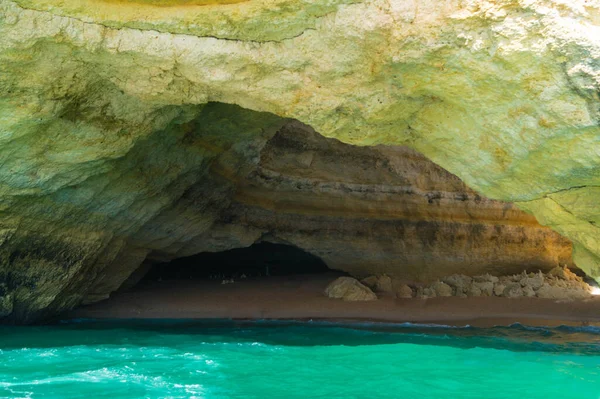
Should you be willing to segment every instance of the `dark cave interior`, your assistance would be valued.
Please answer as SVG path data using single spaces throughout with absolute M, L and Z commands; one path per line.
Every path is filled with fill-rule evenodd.
M 219 252 L 206 252 L 187 257 L 176 259 L 170 262 L 160 263 L 153 266 L 141 281 L 154 281 L 180 279 L 188 280 L 209 279 L 217 280 L 246 278 L 266 276 L 279 276 L 320 273 L 332 271 L 320 258 L 294 246 L 261 242 L 245 248 L 240 248 Z

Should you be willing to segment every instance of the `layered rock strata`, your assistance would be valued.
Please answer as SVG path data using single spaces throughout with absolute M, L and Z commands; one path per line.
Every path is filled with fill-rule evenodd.
M 92 177 L 103 159 L 121 157 L 134 143 L 178 120 L 183 109 L 216 100 L 303 121 L 325 135 L 358 145 L 408 144 L 465 181 L 472 188 L 489 197 L 514 202 L 574 242 L 576 263 L 594 277 L 600 276 L 600 236 L 597 225 L 600 213 L 595 201 L 600 187 L 597 149 L 600 132 L 600 3 L 596 0 L 529 0 L 411 1 L 407 0 L 327 1 L 256 0 L 243 2 L 165 0 L 155 5 L 148 1 L 0 0 L 0 108 L 2 156 L 1 191 L 3 197 L 40 193 Z M 10 235 L 11 225 L 3 226 L 2 237 Z M 89 237 L 87 245 L 94 246 L 96 237 Z
M 2 245 L 3 315 L 18 320 L 32 320 L 76 305 L 104 299 L 123 284 L 131 287 L 152 264 L 207 251 L 222 251 L 264 241 L 294 245 L 320 257 L 331 268 L 346 271 L 359 277 L 384 273 L 408 277 L 416 281 L 427 281 L 454 273 L 519 272 L 525 268 L 547 270 L 559 264 L 570 263 L 571 242 L 536 223 L 535 218 L 506 203 L 486 199 L 468 188 L 456 177 L 407 147 L 357 147 L 322 137 L 307 126 L 297 122 L 221 104 L 212 104 L 181 114 L 179 121 L 135 144 L 122 157 L 102 159 L 92 165 L 95 175 L 85 179 L 67 174 L 50 178 L 48 190 L 10 197 L 10 212 L 4 213 L 3 223 L 16 222 Z
M 157 6 L 144 1 L 0 0 L 0 248 L 1 314 L 23 321 L 108 295 L 146 258 L 163 258 L 196 251 L 225 249 L 254 242 L 269 228 L 236 221 L 245 218 L 278 224 L 272 210 L 265 203 L 248 213 L 253 192 L 237 188 L 236 175 L 244 175 L 245 159 L 259 156 L 262 144 L 286 121 L 273 115 L 300 120 L 328 137 L 359 145 L 409 145 L 462 179 L 470 187 L 491 198 L 513 202 L 573 241 L 575 262 L 590 275 L 600 279 L 600 212 L 597 208 L 600 123 L 600 3 L 596 0 L 528 0 L 412 1 L 405 0 L 329 1 L 254 0 L 245 2 L 199 1 L 185 5 L 175 0 L 164 0 Z M 263 113 L 220 116 L 207 102 L 235 104 Z M 376 229 L 394 238 L 391 224 L 380 223 Z M 352 229 L 369 233 L 369 224 L 356 220 Z M 315 222 L 303 216 L 293 223 L 301 228 Z M 235 223 L 221 222 L 221 210 L 228 210 Z M 464 237 L 461 229 L 447 236 Z M 433 242 L 429 232 L 421 238 Z M 428 264 L 434 269 L 436 256 Z
M 559 264 L 570 264 L 570 243 L 552 232 L 539 226 L 533 217 L 522 212 L 513 205 L 484 198 L 468 188 L 457 178 L 409 148 L 377 146 L 373 148 L 355 147 L 322 137 L 301 124 L 291 123 L 279 131 L 263 148 L 257 169 L 236 183 L 237 189 L 233 205 L 225 212 L 228 225 L 251 226 L 261 232 L 261 239 L 292 244 L 320 257 L 329 267 L 361 277 L 374 273 L 402 276 L 421 281 L 426 281 L 454 273 L 470 273 L 474 271 L 496 273 L 541 269 L 546 270 Z

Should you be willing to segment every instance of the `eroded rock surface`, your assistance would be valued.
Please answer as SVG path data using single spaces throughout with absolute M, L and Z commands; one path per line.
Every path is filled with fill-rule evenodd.
M 104 299 L 123 284 L 130 286 L 152 264 L 207 251 L 218 251 L 247 246 L 260 241 L 292 244 L 322 258 L 328 266 L 359 276 L 389 274 L 375 283 L 376 291 L 392 291 L 392 277 L 399 275 L 423 282 L 452 273 L 520 272 L 525 266 L 546 270 L 570 261 L 571 243 L 510 204 L 486 199 L 466 187 L 460 180 L 408 147 L 356 147 L 323 137 L 301 123 L 230 106 L 211 104 L 189 113 L 196 116 L 168 127 L 139 142 L 125 156 L 99 163 L 96 176 L 44 195 L 32 194 L 14 198 L 9 216 L 21 222 L 2 246 L 2 268 L 11 300 L 11 318 L 34 318 L 79 304 Z
M 529 273 L 523 272 L 519 274 L 499 277 L 487 274 L 470 277 L 463 275 L 451 275 L 429 284 L 404 284 L 398 279 L 394 290 L 397 298 L 429 298 L 455 296 L 460 297 L 470 297 L 493 296 L 510 298 L 533 297 L 561 300 L 575 300 L 588 299 L 592 297 L 592 287 L 580 277 L 571 272 L 568 268 L 556 267 L 545 274 L 540 271 L 536 273 Z M 379 276 L 369 276 L 366 280 L 378 280 Z
M 368 301 L 377 300 L 376 294 L 368 287 L 364 285 L 357 280 L 351 277 L 339 277 L 328 285 L 325 290 L 325 295 L 334 299 L 341 299 L 345 301 Z
M 568 256 L 568 245 L 511 206 L 491 201 L 434 172 L 398 182 L 399 170 L 425 161 L 406 148 L 374 149 L 378 155 L 361 155 L 350 150 L 344 160 L 332 144 L 330 160 L 308 139 L 306 151 L 293 148 L 295 137 L 283 134 L 268 142 L 292 117 L 310 125 L 325 136 L 360 145 L 409 145 L 462 179 L 470 187 L 491 198 L 512 201 L 573 241 L 576 264 L 597 279 L 600 275 L 600 247 L 597 200 L 599 182 L 597 141 L 600 133 L 600 5 L 598 1 L 519 0 L 423 1 L 317 2 L 265 0 L 181 8 L 174 0 L 160 7 L 119 2 L 0 0 L 0 278 L 7 286 L 2 305 L 15 320 L 30 320 L 82 302 L 99 300 L 118 287 L 144 259 L 159 260 L 206 250 L 221 250 L 277 238 L 314 251 L 331 265 L 362 276 L 365 264 L 381 266 L 368 272 L 392 274 L 399 263 L 407 273 L 426 279 L 467 271 L 483 259 L 494 260 L 477 266 L 477 274 L 512 268 L 518 259 L 543 269 Z M 205 104 L 214 101 L 239 105 L 266 114 Z M 340 176 L 339 160 L 350 171 Z M 378 255 L 370 259 L 358 255 L 370 252 Z M 523 246 L 522 255 L 514 255 L 516 246 Z

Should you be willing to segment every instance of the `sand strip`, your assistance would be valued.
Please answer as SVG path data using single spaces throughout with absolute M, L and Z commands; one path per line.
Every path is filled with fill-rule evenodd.
M 201 281 L 175 280 L 142 284 L 130 292 L 115 294 L 108 300 L 83 307 L 62 315 L 63 319 L 75 318 L 116 319 L 146 318 L 195 319 L 283 319 L 306 320 L 403 322 L 480 326 L 509 325 L 517 322 L 528 325 L 600 325 L 600 297 L 579 301 L 560 301 L 536 298 L 519 298 L 513 299 L 494 297 L 411 299 L 397 299 L 391 296 L 382 296 L 379 300 L 370 302 L 346 302 L 325 297 L 323 292 L 328 283 L 335 279 L 340 274 L 328 273 L 324 274 L 277 277 L 266 277 L 241 280 L 231 284 L 222 285 L 217 281 Z

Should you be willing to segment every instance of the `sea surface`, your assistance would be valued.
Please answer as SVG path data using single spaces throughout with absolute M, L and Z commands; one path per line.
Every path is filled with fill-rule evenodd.
M 416 325 L 359 324 L 345 325 L 316 322 L 256 322 L 168 320 L 164 321 L 80 321 L 49 326 L 23 327 L 0 327 L 0 398 L 261 398 L 416 398 L 491 399 L 495 398 L 600 399 L 600 327 L 533 328 L 520 325 L 487 329 Z

